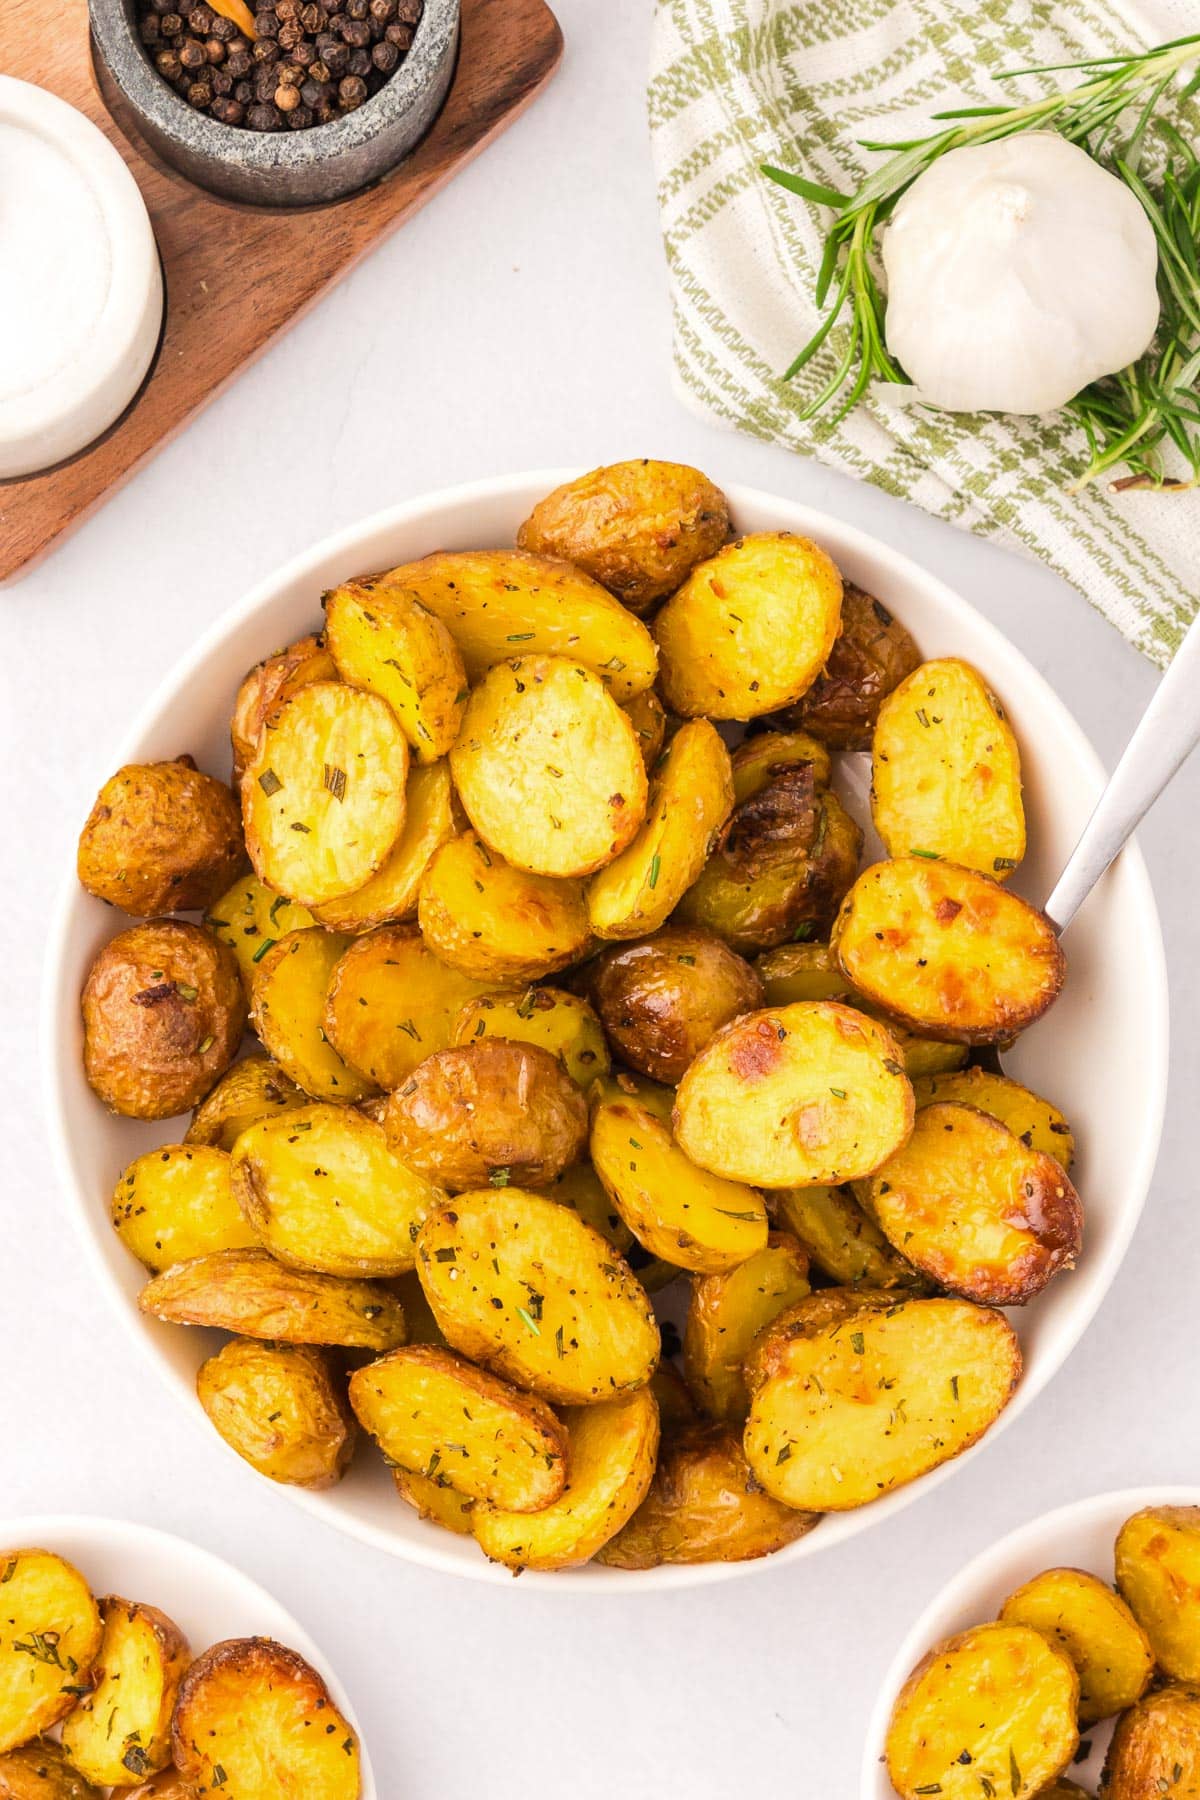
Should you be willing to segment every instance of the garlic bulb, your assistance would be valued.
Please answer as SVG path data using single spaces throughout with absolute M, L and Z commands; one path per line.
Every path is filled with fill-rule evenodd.
M 881 250 L 887 279 L 886 342 L 925 402 L 956 412 L 1044 413 L 1064 404 L 1091 382 L 1136 360 L 1148 347 L 1158 322 L 1157 247 L 1151 224 L 1131 191 L 1073 143 L 1051 132 L 1032 132 L 950 151 L 933 163 L 899 200 Z

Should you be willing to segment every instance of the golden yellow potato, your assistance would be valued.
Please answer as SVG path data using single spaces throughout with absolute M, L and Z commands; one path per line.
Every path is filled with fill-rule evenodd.
M 478 1502 L 471 1516 L 473 1533 L 487 1557 L 514 1569 L 564 1570 L 587 1562 L 620 1530 L 642 1502 L 652 1480 L 659 1439 L 658 1407 L 648 1386 L 606 1401 L 602 1404 L 568 1409 L 562 1421 L 568 1436 L 568 1482 L 560 1498 L 537 1513 L 519 1513 Z
M 199 1791 L 172 1767 L 153 1777 L 147 1782 L 134 1789 L 125 1790 L 125 1800 L 204 1800 Z
M 436 851 L 456 834 L 454 799 L 448 761 L 444 758 L 436 763 L 411 765 L 406 786 L 405 821 L 398 840 L 378 871 L 359 889 L 324 903 L 316 911 L 316 920 L 330 930 L 358 934 L 378 925 L 415 917 L 421 883 Z
M 1036 1632 L 1020 1626 L 982 1624 L 936 1645 L 912 1672 L 896 1700 L 888 1729 L 885 1754 L 888 1774 L 901 1800 L 937 1792 L 948 1800 L 979 1800 L 985 1781 L 995 1795 L 1020 1800 L 1037 1795 L 1071 1763 L 1079 1740 L 1076 1718 L 1078 1679 L 1070 1660 Z
M 77 852 L 77 876 L 87 892 L 137 917 L 203 909 L 223 893 L 246 864 L 239 806 L 227 784 L 201 772 L 189 757 L 159 763 L 124 766 L 102 786 L 82 831 Z
M 787 532 L 752 534 L 736 540 L 696 567 L 656 616 L 653 629 L 660 656 L 660 689 L 667 708 L 686 717 L 703 715 L 714 719 L 751 719 L 796 701 L 809 689 L 827 661 L 839 628 L 842 580 L 830 558 L 814 542 Z
M 256 970 L 250 1020 L 267 1050 L 288 1076 L 312 1098 L 352 1104 L 372 1093 L 377 1083 L 344 1060 L 327 1030 L 327 1000 L 334 977 L 352 941 L 315 927 L 286 933 L 263 957 Z
M 641 614 L 679 587 L 695 564 L 719 550 L 729 532 L 728 506 L 721 491 L 698 470 L 689 466 L 649 459 L 638 459 L 604 466 L 559 487 L 539 502 L 518 530 L 517 541 L 520 549 L 565 560 L 593 577 L 633 611 Z
M 239 787 L 246 768 L 254 759 L 268 716 L 282 703 L 309 683 L 338 680 L 338 672 L 321 633 L 305 636 L 256 665 L 241 682 L 234 705 L 231 728 L 235 785 Z
M 184 1140 L 187 1145 L 208 1146 L 229 1152 L 242 1131 L 262 1118 L 268 1118 L 306 1104 L 307 1097 L 276 1063 L 263 1055 L 252 1055 L 233 1065 L 196 1109 Z
M 155 1606 L 110 1596 L 99 1602 L 104 1634 L 97 1655 L 93 1687 L 65 1719 L 61 1745 L 75 1768 L 93 1783 L 123 1788 L 166 1767 L 171 1759 L 171 1720 L 179 1685 L 190 1660 L 190 1647 L 181 1629 Z
M 622 1531 L 599 1551 L 597 1560 L 609 1567 L 638 1571 L 662 1565 L 745 1561 L 769 1555 L 809 1533 L 819 1521 L 819 1516 L 796 1511 L 767 1496 L 747 1465 L 737 1433 L 723 1425 L 704 1425 L 687 1428 L 662 1445 L 653 1482 L 644 1501 Z
M 909 633 L 881 602 L 851 582 L 844 580 L 840 628 L 826 664 L 803 698 L 785 714 L 786 721 L 810 732 L 833 750 L 860 751 L 869 749 L 880 707 L 887 695 L 920 664 L 920 654 Z
M 654 768 L 666 738 L 666 716 L 660 700 L 652 688 L 648 688 L 624 703 L 622 709 L 628 717 L 637 737 L 645 768 L 649 772 Z
M 921 664 L 881 705 L 873 742 L 871 815 L 889 856 L 932 855 L 1004 880 L 1024 857 L 1026 841 L 1019 750 L 1000 702 L 972 666 L 954 657 Z
M 749 1411 L 749 1397 L 742 1366 L 759 1332 L 784 1310 L 809 1295 L 808 1258 L 798 1241 L 787 1233 L 771 1231 L 765 1246 L 731 1271 L 694 1277 L 683 1337 L 684 1364 L 688 1385 L 708 1414 L 716 1420 L 741 1424 Z
M 1163 1506 L 1146 1508 L 1124 1522 L 1116 1542 L 1116 1585 L 1149 1639 L 1158 1664 L 1166 1675 L 1176 1680 L 1200 1682 L 1200 1506 Z
M 589 874 L 619 854 L 634 836 L 646 810 L 647 779 L 634 729 L 598 675 L 575 659 L 524 654 L 492 668 L 470 696 L 461 733 L 450 755 L 452 775 L 463 807 L 483 842 L 516 867 L 546 876 L 575 877 Z
M 968 1046 L 922 1037 L 892 1019 L 888 1020 L 853 991 L 826 943 L 813 941 L 780 945 L 760 955 L 753 964 L 763 984 L 765 1005 L 774 1007 L 805 1000 L 838 999 L 886 1025 L 898 1044 L 906 1073 L 911 1079 L 959 1069 L 968 1060 Z
M 167 1322 L 214 1328 L 270 1342 L 341 1346 L 383 1352 L 406 1341 L 401 1302 L 383 1284 L 285 1268 L 263 1249 L 217 1252 L 172 1266 L 145 1286 L 138 1298 L 139 1310 Z
M 389 1091 L 402 1086 L 419 1063 L 433 1052 L 450 1046 L 454 1021 L 465 1002 L 488 989 L 488 983 L 469 977 L 439 961 L 412 926 L 381 926 L 349 944 L 340 939 L 341 953 L 334 962 L 323 994 L 321 1027 L 333 1052 L 355 1070 L 364 1089 L 368 1081 Z
M 835 1001 L 803 1003 L 747 1014 L 724 1028 L 695 1060 L 679 1085 L 673 1117 L 676 1139 L 691 1160 L 719 1175 L 769 1188 L 819 1184 L 834 1185 L 870 1173 L 907 1140 L 914 1118 L 913 1096 L 893 1039 L 883 1027 Z
M 313 913 L 269 889 L 252 872 L 243 876 L 212 904 L 203 921 L 206 928 L 234 952 L 248 1000 L 252 995 L 253 985 L 259 964 L 276 942 L 287 933 L 312 927 L 317 922 Z
M 822 1185 L 776 1190 L 772 1196 L 773 1211 L 780 1225 L 797 1238 L 814 1265 L 833 1282 L 848 1287 L 857 1285 L 877 1289 L 917 1289 L 925 1285 L 915 1269 L 898 1253 L 847 1188 Z
M 72 1768 L 60 1745 L 48 1739 L 41 1738 L 0 1757 L 0 1800 L 104 1800 L 101 1792 Z M 138 1792 L 151 1800 L 150 1790 L 139 1788 Z M 164 1791 L 161 1800 L 171 1800 Z
M 257 875 L 269 888 L 311 908 L 359 889 L 380 869 L 397 843 L 405 820 L 405 790 L 409 759 L 408 744 L 390 707 L 379 696 L 340 682 L 314 682 L 303 687 L 269 715 L 254 759 L 247 768 L 241 789 L 246 847 Z
M 1079 1721 L 1085 1727 L 1131 1707 L 1145 1693 L 1154 1672 L 1154 1657 L 1150 1643 L 1125 1602 L 1110 1587 L 1091 1574 L 1071 1567 L 1046 1570 L 1021 1586 L 1005 1602 L 998 1616 L 1003 1623 L 1027 1626 L 1040 1632 L 1074 1664 L 1080 1680 Z
M 448 1485 L 463 1494 L 517 1512 L 536 1512 L 560 1497 L 567 1480 L 567 1433 L 545 1401 L 524 1393 L 449 1351 L 431 1345 L 402 1348 L 354 1372 L 350 1381 L 350 1402 L 361 1425 L 375 1439 L 389 1462 Z
M 1021 1354 L 1017 1337 L 1001 1312 L 956 1299 L 907 1299 L 854 1292 L 832 1307 L 827 1298 L 845 1292 L 834 1288 L 790 1308 L 761 1334 L 745 1367 L 752 1400 L 743 1443 L 749 1463 L 767 1491 L 786 1504 L 813 1511 L 849 1510 L 874 1500 L 961 1453 L 981 1437 L 1007 1405 L 1021 1373 Z
M 1074 1137 L 1064 1117 L 1055 1106 L 1008 1077 L 977 1066 L 950 1072 L 928 1074 L 914 1080 L 914 1093 L 918 1110 L 930 1104 L 955 1102 L 989 1114 L 1008 1127 L 1028 1148 L 1053 1157 L 1069 1172 L 1074 1156 Z
M 230 1177 L 231 1159 L 226 1150 L 198 1145 L 168 1145 L 139 1155 L 123 1172 L 114 1190 L 111 1206 L 112 1223 L 124 1245 L 154 1274 L 175 1263 L 222 1250 L 255 1247 L 260 1239 L 243 1218 L 233 1194 Z
M 197 1374 L 197 1395 L 204 1410 L 222 1438 L 259 1473 L 276 1482 L 323 1491 L 340 1481 L 353 1455 L 357 1428 L 327 1351 L 306 1344 L 266 1343 L 243 1337 L 232 1339 L 202 1364 Z
M 478 979 L 512 983 L 532 981 L 555 972 L 584 956 L 592 938 L 581 884 L 576 880 L 554 879 L 514 867 L 473 832 L 466 832 L 440 847 L 419 889 L 419 927 L 429 949 L 449 966 Z
M 420 763 L 432 763 L 446 753 L 457 735 L 468 692 L 463 660 L 445 624 L 402 589 L 369 577 L 343 583 L 323 597 L 327 644 L 341 678 L 386 700 Z
M 180 1772 L 207 1793 L 224 1789 L 230 1800 L 282 1800 L 293 1795 L 332 1800 L 357 1800 L 361 1790 L 359 1749 L 355 1733 L 336 1706 L 322 1677 L 297 1653 L 262 1637 L 217 1643 L 197 1658 L 182 1681 L 172 1727 L 174 1760 Z
M 89 1683 L 89 1676 L 102 1640 L 102 1624 L 98 1607 L 82 1575 L 67 1560 L 40 1548 L 0 1551 L 0 1585 L 3 1589 L 3 1604 L 0 1608 L 0 1755 L 22 1745 L 50 1729 L 72 1709 Z
M 587 965 L 581 976 L 616 1053 L 632 1068 L 662 1082 L 674 1085 L 719 1029 L 741 1014 L 763 1006 L 762 986 L 751 967 L 711 933 L 670 924 L 650 937 L 607 949 Z
M 647 1286 L 636 1266 L 635 1255 L 641 1249 L 601 1182 L 590 1161 L 585 1159 L 577 1161 L 564 1170 L 544 1192 L 547 1197 L 570 1207 L 617 1251 Z M 642 1251 L 641 1256 L 649 1261 L 648 1253 Z
M 553 1055 L 573 1081 L 585 1090 L 597 1076 L 606 1076 L 610 1067 L 609 1051 L 600 1020 L 584 998 L 552 987 L 531 986 L 523 992 L 488 994 L 467 1002 L 454 1023 L 453 1042 L 464 1046 L 484 1038 L 500 1038 L 533 1044 Z
M 391 1471 L 397 1494 L 418 1512 L 419 1517 L 461 1536 L 471 1536 L 471 1514 L 475 1504 L 474 1500 L 451 1487 L 418 1473 L 398 1467 Z
M 598 1402 L 646 1384 L 659 1359 L 660 1335 L 645 1292 L 607 1242 L 567 1206 L 512 1186 L 460 1195 L 425 1222 L 418 1244 L 418 1275 L 447 1343 L 460 1353 L 552 1401 L 574 1406 Z
M 1200 1688 L 1171 1684 L 1149 1694 L 1118 1720 L 1105 1763 L 1101 1792 L 1108 1800 L 1200 1800 Z
M 246 1002 L 233 953 L 199 927 L 180 920 L 158 920 L 136 925 L 118 934 L 101 950 L 90 968 L 81 996 L 85 1074 L 92 1089 L 111 1112 L 149 1121 L 170 1118 L 197 1106 L 229 1066 L 238 1050 L 246 1021 Z
M 231 1158 L 230 1179 L 234 1202 L 263 1245 L 285 1266 L 342 1276 L 383 1278 L 399 1275 L 414 1266 L 416 1239 L 425 1217 L 447 1199 L 444 1193 L 393 1155 L 382 1127 L 351 1107 L 319 1103 L 249 1127 L 238 1140 Z

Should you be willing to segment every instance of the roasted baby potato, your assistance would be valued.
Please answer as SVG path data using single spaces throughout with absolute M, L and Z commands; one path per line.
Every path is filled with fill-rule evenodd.
M 449 749 L 458 733 L 468 692 L 463 660 L 446 626 L 403 589 L 368 578 L 345 583 L 323 596 L 327 644 L 342 679 L 387 701 L 419 762 L 433 763 Z
M 733 753 L 731 762 L 736 806 L 740 806 L 756 796 L 776 777 L 799 765 L 811 765 L 814 783 L 818 789 L 828 787 L 832 774 L 832 761 L 827 747 L 805 732 L 763 731 L 744 739 Z
M 1056 1107 L 1009 1077 L 975 1066 L 951 1072 L 925 1075 L 914 1080 L 914 1092 L 918 1110 L 933 1103 L 957 1103 L 978 1109 L 1005 1124 L 1027 1147 L 1055 1158 L 1068 1172 L 1074 1157 L 1074 1139 L 1066 1120 Z
M 246 768 L 254 758 L 268 717 L 279 705 L 309 683 L 337 680 L 338 672 L 321 634 L 309 634 L 256 665 L 242 681 L 234 705 L 231 728 L 235 787 L 239 786 Z
M 701 1424 L 701 1415 L 686 1382 L 673 1363 L 661 1360 L 648 1384 L 658 1404 L 662 1432 L 664 1436 L 681 1431 L 684 1427 Z
M 440 1526 L 458 1535 L 471 1536 L 471 1513 L 475 1504 L 474 1500 L 447 1485 L 439 1485 L 437 1479 L 398 1467 L 392 1470 L 393 1481 L 400 1497 L 416 1510 L 420 1518 Z
M 1038 1795 L 1070 1764 L 1080 1740 L 1075 1716 L 1080 1685 L 1072 1663 L 1037 1632 L 1018 1625 L 984 1624 L 940 1642 L 914 1669 L 894 1703 L 884 1751 L 889 1778 L 902 1800 L 938 1792 L 947 1800 L 976 1800 L 985 1791 L 1019 1800 Z
M 1028 1147 L 995 1118 L 963 1104 L 935 1103 L 918 1110 L 910 1138 L 860 1188 L 859 1195 L 895 1249 L 939 1287 L 987 1305 L 1018 1306 L 1033 1298 L 1060 1269 L 1073 1267 L 1082 1244 L 1083 1218 L 1081 1203 L 1062 1165 L 1051 1156 Z
M 354 1453 L 356 1425 L 326 1351 L 306 1344 L 266 1343 L 243 1337 L 230 1340 L 218 1353 L 203 1362 L 197 1374 L 197 1393 L 202 1407 L 224 1441 L 261 1474 L 274 1481 L 311 1490 L 324 1490 L 340 1481 Z
M 148 1283 L 137 1299 L 140 1311 L 168 1322 L 215 1328 L 270 1342 L 341 1346 L 383 1352 L 406 1341 L 401 1302 L 384 1285 L 285 1268 L 263 1249 L 217 1252 L 175 1265 Z
M 796 1239 L 785 1233 L 772 1232 L 763 1248 L 729 1271 L 694 1277 L 683 1337 L 684 1365 L 689 1388 L 712 1419 L 741 1424 L 749 1411 L 749 1398 L 742 1367 L 758 1333 L 784 1310 L 809 1295 L 808 1258 Z
M 804 1003 L 747 1014 L 722 1029 L 692 1064 L 679 1086 L 673 1115 L 675 1135 L 684 1153 L 700 1166 L 728 1178 L 770 1188 L 819 1184 L 834 1185 L 872 1172 L 909 1138 L 914 1116 L 913 1096 L 893 1039 L 883 1027 L 836 1001 Z
M 447 1343 L 460 1353 L 552 1401 L 570 1405 L 605 1401 L 647 1382 L 659 1358 L 660 1334 L 644 1291 L 607 1242 L 568 1207 L 514 1186 L 461 1195 L 425 1222 L 418 1244 L 418 1275 Z
M 136 917 L 203 909 L 224 892 L 247 863 L 238 805 L 228 785 L 198 770 L 190 757 L 172 761 L 123 767 L 102 786 L 80 836 L 77 858 L 78 879 L 88 892 Z
M 285 1266 L 349 1277 L 393 1277 L 414 1267 L 416 1241 L 423 1219 L 447 1198 L 443 1192 L 393 1155 L 382 1127 L 351 1107 L 320 1103 L 250 1126 L 239 1139 L 231 1158 L 230 1178 L 233 1196 L 244 1218 L 266 1248 Z
M 490 1502 L 514 1512 L 535 1512 L 557 1500 L 567 1481 L 567 1433 L 549 1406 L 448 1351 L 432 1346 L 402 1348 L 354 1372 L 350 1381 L 350 1401 L 361 1425 L 374 1438 L 390 1462 L 445 1484 L 474 1499 Z
M 467 1045 L 483 1038 L 501 1038 L 533 1044 L 553 1055 L 574 1082 L 585 1090 L 597 1076 L 607 1075 L 610 1065 L 609 1051 L 600 1020 L 584 998 L 552 987 L 531 986 L 522 993 L 484 995 L 467 1002 L 455 1022 L 452 1039 L 456 1045 Z
M 1060 1777 L 1048 1787 L 1039 1791 L 1038 1800 L 1093 1800 L 1093 1796 L 1073 1781 Z
M 417 1065 L 433 1052 L 450 1046 L 454 1020 L 466 1001 L 487 990 L 489 985 L 442 964 L 411 926 L 380 927 L 348 945 L 341 939 L 341 955 L 334 961 L 323 996 L 321 1028 L 337 1055 L 356 1070 L 363 1085 L 369 1080 L 390 1091 L 403 1085 Z
M 1200 1687 L 1170 1684 L 1146 1696 L 1118 1720 L 1105 1762 L 1102 1790 L 1105 1800 L 1188 1800 L 1200 1800 Z
M 532 1187 L 547 1186 L 579 1155 L 587 1136 L 587 1106 L 579 1089 L 548 1050 L 510 1040 L 484 1037 L 464 1046 L 439 1051 L 426 1058 L 391 1097 L 383 1120 L 388 1142 L 397 1157 L 415 1172 L 455 1193 L 505 1181 Z
M 586 988 L 616 1053 L 632 1068 L 664 1083 L 676 1084 L 694 1059 L 722 1026 L 741 1014 L 762 1007 L 762 985 L 748 964 L 711 933 L 671 924 L 649 938 L 614 946 L 589 963 L 583 972 Z
M 133 926 L 110 940 L 92 963 L 81 997 L 84 1038 L 84 1067 L 88 1083 L 111 1112 L 150 1121 L 171 1118 L 196 1106 L 230 1065 L 238 1049 L 246 1021 L 246 1002 L 233 953 L 199 927 L 179 920 L 156 920 Z
M 19 1549 L 0 1553 L 0 1585 L 4 1589 L 0 1617 L 0 1755 L 22 1745 L 50 1729 L 72 1709 L 87 1686 L 103 1634 L 99 1609 L 82 1575 L 68 1561 L 44 1549 Z
M 1116 1576 L 1119 1589 L 1148 1638 L 1159 1666 L 1172 1679 L 1200 1683 L 1200 1507 L 1163 1506 L 1146 1508 L 1125 1521 L 1116 1542 Z
M 520 549 L 562 559 L 585 571 L 636 613 L 643 613 L 678 588 L 697 562 L 718 552 L 729 532 L 728 508 L 723 494 L 699 471 L 686 465 L 639 458 L 599 468 L 557 488 L 539 502 L 517 532 Z
M 874 864 L 859 877 L 843 902 L 832 936 L 833 951 L 849 982 L 866 1001 L 920 1034 L 971 1044 L 999 1042 L 1019 1034 L 1044 1013 L 1062 989 L 1066 964 L 1060 944 L 1046 917 L 988 877 L 949 863 L 912 857 Z
M 562 1421 L 568 1435 L 568 1482 L 559 1499 L 536 1513 L 505 1511 L 481 1502 L 470 1516 L 474 1535 L 487 1556 L 517 1571 L 526 1568 L 553 1570 L 575 1567 L 590 1560 L 626 1524 L 644 1498 L 653 1476 L 659 1438 L 658 1408 L 648 1386 L 607 1401 L 602 1404 L 569 1409 Z
M 113 1225 L 125 1246 L 154 1274 L 175 1263 L 222 1250 L 255 1247 L 260 1238 L 241 1215 L 231 1187 L 229 1154 L 221 1149 L 197 1145 L 168 1145 L 137 1157 L 122 1174 L 112 1195 L 111 1212 Z
M 933 855 L 1003 880 L 1024 857 L 1026 840 L 1019 751 L 1002 706 L 975 669 L 959 659 L 948 658 L 922 664 L 883 701 L 874 735 L 872 770 L 872 812 L 876 829 L 890 856 Z
M 634 728 L 599 676 L 577 660 L 541 655 L 524 655 L 491 668 L 470 697 L 460 735 L 450 755 L 452 775 L 464 810 L 483 841 L 516 867 L 546 876 L 575 877 L 590 874 L 619 854 L 635 835 L 647 808 L 647 778 Z
M 1134 1704 L 1147 1689 L 1155 1669 L 1151 1644 L 1124 1601 L 1096 1576 L 1075 1568 L 1060 1568 L 1043 1571 L 1018 1589 L 1005 1602 L 998 1616 L 1003 1623 L 1027 1626 L 1040 1632 L 1074 1664 L 1080 1680 L 1079 1721 L 1085 1727 L 1106 1719 Z
M 255 973 L 250 1021 L 269 1053 L 299 1087 L 314 1099 L 353 1103 L 372 1093 L 377 1083 L 341 1057 L 328 1027 L 327 1001 L 335 975 L 349 947 L 357 950 L 359 943 L 315 927 L 287 933 L 264 954 Z
M 378 871 L 359 890 L 323 903 L 317 910 L 317 920 L 330 930 L 358 934 L 378 925 L 415 917 L 421 883 L 436 851 L 456 834 L 455 808 L 448 761 L 444 759 L 431 764 L 413 764 L 406 784 L 405 821 L 398 840 Z
M 901 1051 L 906 1074 L 914 1081 L 919 1077 L 958 1069 L 967 1061 L 968 1046 L 919 1036 L 893 1020 L 883 1020 L 879 1013 L 853 991 L 827 945 L 816 941 L 781 945 L 763 953 L 753 964 L 763 984 L 765 1005 L 774 1007 L 802 1000 L 838 999 L 886 1024 Z
M 303 687 L 269 715 L 254 759 L 247 768 L 241 789 L 246 846 L 256 873 L 269 888 L 311 908 L 358 890 L 380 869 L 398 842 L 405 820 L 405 792 L 409 761 L 408 744 L 389 705 L 377 695 L 340 682 L 314 682 Z
M 591 878 L 587 890 L 587 909 L 592 929 L 601 937 L 621 939 L 644 936 L 660 927 L 701 873 L 706 857 L 733 808 L 733 792 L 729 754 L 714 727 L 705 719 L 692 719 L 679 728 L 651 780 L 645 820 L 627 848 Z
M 744 1368 L 752 1402 L 743 1442 L 749 1463 L 765 1489 L 785 1504 L 812 1511 L 842 1511 L 868 1503 L 961 1453 L 981 1437 L 1007 1405 L 1021 1373 L 1021 1351 L 1015 1334 L 1002 1313 L 957 1299 L 915 1299 L 830 1289 L 797 1303 L 761 1333 Z
M 847 1188 L 830 1186 L 809 1186 L 777 1190 L 771 1198 L 776 1220 L 797 1239 L 814 1266 L 831 1281 L 843 1287 L 862 1286 L 873 1289 L 919 1289 L 924 1285 L 916 1270 L 891 1244 Z
M 610 1567 L 639 1571 L 665 1564 L 747 1561 L 774 1553 L 812 1530 L 820 1518 L 784 1506 L 763 1491 L 746 1462 L 737 1433 L 724 1425 L 700 1425 L 686 1429 L 664 1443 L 659 1455 L 654 1478 L 644 1501 L 622 1531 L 600 1551 L 596 1560 Z
M 172 1727 L 174 1761 L 180 1772 L 206 1793 L 219 1791 L 230 1800 L 281 1800 L 281 1796 L 320 1796 L 320 1800 L 357 1800 L 361 1790 L 359 1750 L 355 1733 L 336 1706 L 322 1677 L 299 1654 L 265 1638 L 248 1638 L 215 1644 L 198 1657 L 182 1680 Z
M 683 716 L 746 720 L 793 703 L 806 693 L 827 661 L 839 628 L 842 580 L 830 558 L 813 542 L 788 532 L 752 534 L 736 540 L 697 567 L 655 617 L 653 630 L 660 657 L 660 689 L 667 708 Z
M 253 985 L 259 963 L 276 942 L 287 933 L 312 927 L 317 921 L 309 910 L 273 892 L 252 872 L 243 876 L 211 906 L 203 921 L 206 928 L 234 951 L 248 1000 L 252 995 Z
M 281 1113 L 306 1104 L 307 1097 L 276 1063 L 263 1055 L 253 1055 L 232 1066 L 196 1110 L 185 1136 L 185 1143 L 230 1151 L 242 1131 L 262 1118 L 276 1117 Z
M 62 1732 L 62 1746 L 74 1767 L 90 1782 L 122 1788 L 169 1765 L 171 1757 L 171 1718 L 179 1685 L 190 1660 L 189 1644 L 178 1626 L 155 1606 L 110 1596 L 100 1601 L 103 1635 L 93 1671 L 93 1685 L 68 1716 Z
M 628 717 L 637 737 L 645 768 L 649 772 L 654 768 L 664 744 L 667 722 L 662 704 L 653 688 L 648 688 L 624 703 L 622 709 Z
M 581 883 L 533 874 L 508 863 L 471 831 L 444 843 L 433 858 L 419 892 L 419 927 L 429 949 L 449 966 L 478 979 L 512 983 L 531 981 L 548 975 L 581 958 L 592 939 Z
M 858 751 L 869 750 L 880 706 L 889 693 L 919 665 L 921 655 L 909 633 L 880 602 L 850 581 L 844 581 L 840 629 L 824 668 L 802 699 L 785 714 L 785 721 L 809 731 L 833 750 Z
M 48 1739 L 41 1738 L 0 1757 L 0 1800 L 103 1800 L 101 1792 L 72 1768 L 60 1745 Z M 138 1789 L 139 1795 L 149 1790 Z

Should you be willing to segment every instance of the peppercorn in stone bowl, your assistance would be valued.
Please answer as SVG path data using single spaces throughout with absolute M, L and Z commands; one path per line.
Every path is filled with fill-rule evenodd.
M 119 125 L 134 127 L 158 155 L 198 185 L 239 202 L 283 207 L 333 202 L 378 180 L 404 158 L 433 123 L 450 85 L 459 38 L 460 0 L 311 0 L 219 0 L 89 0 L 90 23 L 101 88 Z

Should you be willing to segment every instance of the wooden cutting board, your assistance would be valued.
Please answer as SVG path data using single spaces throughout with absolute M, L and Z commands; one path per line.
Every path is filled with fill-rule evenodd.
M 0 7 L 0 70 L 49 89 L 97 123 L 126 160 L 146 201 L 162 257 L 166 295 L 165 329 L 155 361 L 136 400 L 104 436 L 82 453 L 36 476 L 0 482 L 0 583 L 22 572 L 92 511 L 371 250 L 432 196 L 527 106 L 552 75 L 561 56 L 562 32 L 544 0 L 462 0 L 462 37 L 457 69 L 445 106 L 429 135 L 390 177 L 359 195 L 313 210 L 279 212 L 240 206 L 208 194 L 160 161 L 131 128 L 129 137 L 113 122 L 93 69 L 86 0 L 4 0 Z

